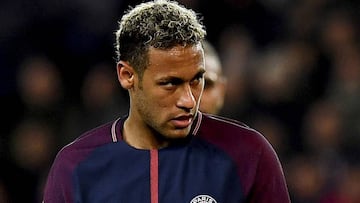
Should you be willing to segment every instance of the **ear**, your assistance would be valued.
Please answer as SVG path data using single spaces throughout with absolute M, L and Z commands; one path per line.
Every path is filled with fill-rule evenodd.
M 119 61 L 117 65 L 117 72 L 118 80 L 123 88 L 126 89 L 131 89 L 134 85 L 134 77 L 135 72 L 132 66 L 130 66 L 127 62 L 123 61 Z

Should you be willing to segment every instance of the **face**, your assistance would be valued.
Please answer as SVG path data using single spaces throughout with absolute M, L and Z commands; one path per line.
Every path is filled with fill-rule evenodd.
M 200 111 L 207 113 L 214 114 L 218 114 L 223 106 L 225 94 L 226 82 L 221 73 L 221 65 L 219 61 L 215 58 L 209 55 L 206 55 L 205 58 L 206 73 L 205 74 L 205 85 L 201 100 L 200 107 Z
M 205 71 L 204 64 L 203 50 L 200 44 L 199 45 L 187 47 L 179 46 L 173 48 L 169 50 L 162 50 L 150 48 L 149 53 L 149 66 L 145 69 L 142 80 L 135 76 L 134 87 L 130 89 L 131 106 L 130 111 L 131 119 L 136 120 L 137 125 L 142 127 L 143 133 L 152 134 L 167 139 L 173 139 L 186 137 L 190 130 L 193 122 L 198 110 L 200 99 L 203 89 L 204 83 L 203 76 Z

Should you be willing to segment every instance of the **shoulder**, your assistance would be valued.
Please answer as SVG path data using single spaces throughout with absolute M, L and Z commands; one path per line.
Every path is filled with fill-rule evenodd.
M 111 129 L 114 122 L 112 121 L 92 129 L 82 134 L 72 142 L 64 146 L 58 153 L 56 157 L 56 162 L 61 163 L 67 162 L 71 161 L 74 165 L 75 164 L 86 158 L 91 152 L 102 146 L 113 143 Z
M 98 149 L 103 146 L 108 145 L 114 142 L 113 140 L 112 131 L 115 125 L 119 119 L 118 120 L 107 123 L 95 128 L 88 131 L 84 133 L 72 142 L 62 148 L 57 154 L 54 160 L 50 169 L 45 189 L 45 199 L 49 198 L 64 199 L 63 195 L 71 198 L 72 194 L 73 184 L 72 178 L 77 167 L 81 165 L 85 161 Z M 64 191 L 61 193 L 57 192 L 59 191 Z M 99 158 L 103 159 L 103 156 Z
M 203 118 L 202 117 L 202 122 L 204 122 L 206 126 L 208 123 L 217 125 L 215 126 L 217 127 L 226 127 L 243 129 L 248 130 L 252 130 L 248 125 L 240 121 L 226 117 L 211 114 L 201 113 Z
M 195 136 L 197 136 L 221 150 L 231 157 L 235 164 L 239 175 L 242 181 L 245 195 L 253 191 L 255 195 L 251 195 L 254 199 L 249 200 L 256 202 L 289 202 L 288 194 L 284 176 L 281 165 L 276 153 L 271 145 L 265 137 L 260 132 L 241 122 L 235 120 L 214 115 L 202 114 L 201 123 L 198 132 Z M 257 195 L 258 193 L 262 195 Z
M 65 146 L 64 149 L 79 148 L 94 148 L 100 145 L 102 145 L 111 142 L 111 128 L 112 122 L 108 122 L 110 123 L 107 123 L 92 129 L 84 133 L 72 142 Z
M 246 124 L 237 120 L 232 119 L 216 115 L 206 114 L 202 113 L 201 123 L 199 128 L 198 135 L 204 139 L 224 149 L 229 150 L 233 150 L 239 152 L 246 153 L 259 154 L 265 149 L 271 149 L 272 147 L 266 138 L 257 130 L 252 128 Z
M 217 115 L 207 114 L 201 113 L 202 115 L 200 128 L 199 130 L 204 133 L 209 134 L 215 134 L 225 136 L 242 136 L 240 137 L 252 136 L 259 137 L 257 136 L 263 137 L 263 135 L 259 132 L 248 125 L 240 121 L 233 119 Z

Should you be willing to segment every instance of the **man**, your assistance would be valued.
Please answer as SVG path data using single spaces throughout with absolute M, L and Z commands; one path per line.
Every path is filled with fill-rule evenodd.
M 213 114 L 219 114 L 224 104 L 224 100 L 226 91 L 226 79 L 222 71 L 222 65 L 218 54 L 213 45 L 208 41 L 206 40 L 202 42 L 204 51 L 205 62 L 206 72 L 204 76 L 205 80 L 204 90 L 203 91 L 199 108 L 201 112 Z
M 222 118 L 202 114 L 198 109 L 204 85 L 204 76 L 205 70 L 203 49 L 201 43 L 206 34 L 205 28 L 194 12 L 174 2 L 159 0 L 140 4 L 127 12 L 122 18 L 119 24 L 119 29 L 116 33 L 116 47 L 118 58 L 117 69 L 118 79 L 122 87 L 129 91 L 130 107 L 128 115 L 89 131 L 61 150 L 53 163 L 47 181 L 44 193 L 44 203 L 77 202 L 108 202 L 193 203 L 197 202 L 226 203 L 256 202 L 261 203 L 286 203 L 290 201 L 282 169 L 276 154 L 264 137 L 256 131 L 237 122 Z

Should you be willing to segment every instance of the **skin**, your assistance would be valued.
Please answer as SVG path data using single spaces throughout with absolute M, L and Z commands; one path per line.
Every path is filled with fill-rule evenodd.
M 145 70 L 141 80 L 133 67 L 124 61 L 120 61 L 117 67 L 118 79 L 123 88 L 129 90 L 130 100 L 130 105 L 129 116 L 125 122 L 123 132 L 123 138 L 129 145 L 139 149 L 159 149 L 170 145 L 170 144 L 186 137 L 190 131 L 191 126 L 198 111 L 200 100 L 204 86 L 204 76 L 205 70 L 203 49 L 200 44 L 193 46 L 177 46 L 168 50 L 161 50 L 153 48 L 149 48 L 149 65 Z
M 226 90 L 226 82 L 221 73 L 221 65 L 219 61 L 213 57 L 205 54 L 205 64 L 206 68 L 205 81 L 205 87 L 202 96 L 200 106 L 200 111 L 206 113 L 214 114 L 218 114 L 223 106 Z

